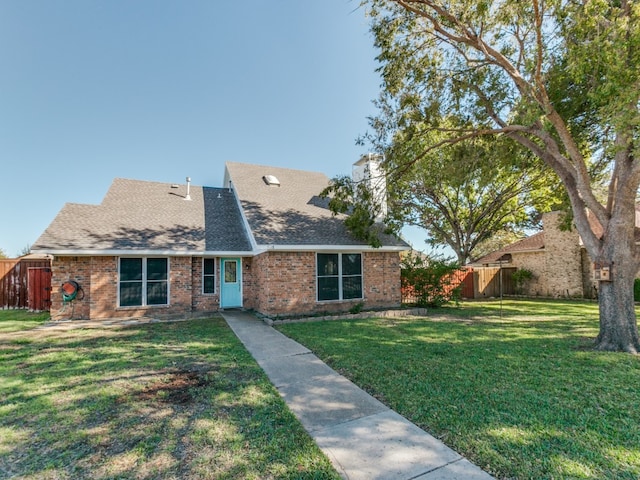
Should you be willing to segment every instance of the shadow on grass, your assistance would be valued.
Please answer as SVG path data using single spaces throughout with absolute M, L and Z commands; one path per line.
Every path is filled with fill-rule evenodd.
M 159 324 L 110 330 L 75 330 L 54 335 L 34 334 L 30 342 L 0 341 L 0 477 L 51 478 L 340 478 L 285 406 L 259 367 L 219 318 L 169 324 Z
M 635 387 L 640 379 L 640 359 L 626 354 L 596 352 L 589 348 L 597 332 L 597 306 L 590 304 L 565 304 L 555 305 L 560 312 L 553 312 L 553 306 L 545 305 L 534 315 L 527 315 L 527 305 L 510 305 L 510 314 L 501 318 L 490 310 L 483 315 L 476 305 L 472 319 L 465 315 L 456 318 L 454 308 L 445 315 L 437 310 L 434 318 L 414 319 L 375 319 L 359 321 L 339 321 L 284 325 L 278 328 L 310 349 L 333 367 L 392 408 L 499 478 L 549 478 L 640 479 L 640 414 Z

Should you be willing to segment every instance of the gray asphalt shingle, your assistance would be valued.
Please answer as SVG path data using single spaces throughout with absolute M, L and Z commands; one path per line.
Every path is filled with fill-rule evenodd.
M 190 186 L 190 200 L 185 200 L 186 186 L 181 185 L 173 189 L 171 184 L 123 179 L 114 180 L 102 203 L 98 205 L 66 204 L 58 215 L 32 247 L 33 250 L 159 250 L 208 252 L 219 251 L 252 251 L 234 195 L 226 189 L 206 187 Z
M 329 179 L 322 173 L 239 163 L 227 163 L 226 168 L 234 189 L 192 186 L 189 192 L 191 200 L 186 200 L 186 184 L 181 185 L 116 178 L 113 182 L 100 205 L 66 204 L 53 221 L 31 248 L 37 252 L 157 251 L 178 253 L 253 252 L 251 242 L 235 194 L 239 198 L 247 221 L 258 246 L 307 246 L 312 247 L 367 246 L 366 242 L 355 239 L 346 229 L 343 216 L 334 216 L 328 208 L 328 201 L 319 197 L 320 192 L 329 184 Z M 406 243 L 396 237 L 384 235 L 383 247 L 407 247 Z M 262 178 L 271 174 L 279 180 L 279 186 L 269 185 Z
M 328 201 L 319 197 L 320 192 L 330 183 L 328 177 L 321 173 L 267 166 L 228 162 L 226 166 L 228 176 L 240 200 L 251 230 L 258 245 L 339 246 L 367 246 L 366 242 L 355 239 L 347 230 L 343 222 L 344 216 L 334 216 L 328 208 Z M 406 243 L 395 237 L 385 234 L 382 239 L 384 246 L 394 246 L 407 247 Z M 268 185 L 263 178 L 269 175 L 275 176 L 281 185 Z

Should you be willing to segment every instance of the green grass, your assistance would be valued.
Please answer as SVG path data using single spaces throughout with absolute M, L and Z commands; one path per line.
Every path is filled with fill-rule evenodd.
M 0 310 L 0 334 L 24 330 L 32 329 L 43 324 L 51 318 L 49 312 L 41 312 L 35 313 L 24 310 L 17 310 Z
M 65 331 L 46 329 L 23 331 L 15 323 L 12 332 L 0 334 L 0 478 L 48 479 L 340 479 L 329 462 L 287 408 L 260 368 L 219 317 L 185 322 L 141 325 L 114 329 L 81 329 Z M 11 319 L 15 311 L 1 311 L 0 326 L 19 322 L 38 325 L 39 319 Z
M 568 301 L 509 301 L 499 302 L 463 303 L 461 307 L 435 310 L 426 318 L 375 319 L 289 324 L 277 327 L 284 333 L 304 344 L 334 368 L 389 406 L 434 435 L 481 467 L 500 479 L 640 479 L 640 358 L 628 354 L 595 352 L 592 347 L 598 328 L 598 309 L 595 303 Z

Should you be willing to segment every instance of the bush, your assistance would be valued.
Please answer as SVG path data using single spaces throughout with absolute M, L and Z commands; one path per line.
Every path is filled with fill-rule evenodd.
M 459 264 L 448 259 L 438 258 L 432 258 L 426 259 L 416 255 L 409 255 L 403 259 L 401 266 L 401 275 L 403 298 L 420 307 L 437 307 L 453 301 L 458 302 L 461 296 L 461 284 L 454 282 L 454 273 L 460 269 Z
M 514 286 L 516 293 L 521 294 L 523 293 L 523 288 L 525 283 L 533 278 L 533 273 L 527 269 L 522 268 L 515 271 L 512 275 L 512 279 L 514 283 Z
M 634 301 L 639 302 L 640 302 L 640 279 L 635 279 L 634 282 Z

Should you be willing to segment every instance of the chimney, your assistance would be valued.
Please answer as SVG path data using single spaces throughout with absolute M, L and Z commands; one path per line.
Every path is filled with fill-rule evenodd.
M 381 221 L 387 216 L 386 185 L 386 176 L 380 165 L 383 159 L 383 155 L 377 154 L 369 153 L 362 156 L 358 161 L 353 164 L 352 173 L 352 178 L 355 183 L 359 183 L 363 182 L 369 190 L 373 193 L 373 197 L 379 209 L 376 221 Z

